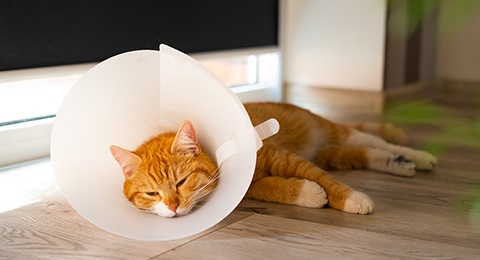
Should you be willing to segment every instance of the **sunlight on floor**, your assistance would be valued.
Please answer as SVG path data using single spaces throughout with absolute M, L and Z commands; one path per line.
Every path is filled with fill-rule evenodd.
M 58 192 L 58 190 L 49 159 L 40 159 L 24 165 L 0 170 L 0 213 L 8 211 L 41 201 L 40 197 Z

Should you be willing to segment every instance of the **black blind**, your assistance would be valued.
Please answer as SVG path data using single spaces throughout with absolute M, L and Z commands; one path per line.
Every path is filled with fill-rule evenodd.
M 278 9 L 278 0 L 237 0 L 233 1 L 217 0 L 171 0 L 167 1 L 159 0 L 103 0 L 89 1 L 43 0 L 39 1 L 25 0 L 0 0 L 0 70 L 6 70 L 100 61 L 117 54 L 131 50 L 146 49 L 157 49 L 161 42 L 187 53 L 273 45 L 277 45 Z

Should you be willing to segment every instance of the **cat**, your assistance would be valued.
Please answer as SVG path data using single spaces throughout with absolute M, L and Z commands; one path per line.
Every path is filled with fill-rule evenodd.
M 403 131 L 390 125 L 382 124 L 362 124 L 352 127 L 336 124 L 306 110 L 290 104 L 265 102 L 267 103 L 248 103 L 244 104 L 254 126 L 270 118 L 276 118 L 280 124 L 280 131 L 275 135 L 265 140 L 262 147 L 257 151 L 257 161 L 253 178 L 245 198 L 315 208 L 320 208 L 326 206 L 351 213 L 366 214 L 373 212 L 374 203 L 368 195 L 354 190 L 331 177 L 325 170 L 370 169 L 405 176 L 413 176 L 416 170 L 432 170 L 437 161 L 434 156 L 426 152 L 388 143 L 384 140 L 405 144 L 407 139 Z M 124 191 L 126 197 L 138 208 L 166 217 L 182 216 L 189 213 L 198 202 L 208 197 L 218 183 L 219 172 L 212 160 L 201 149 L 191 122 L 185 121 L 176 134 L 172 132 L 161 134 L 151 139 L 132 152 L 116 146 L 111 146 L 110 150 L 122 169 L 125 176 Z

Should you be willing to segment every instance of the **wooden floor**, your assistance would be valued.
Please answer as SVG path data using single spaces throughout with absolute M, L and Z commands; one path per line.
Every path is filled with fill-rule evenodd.
M 0 250 L 0 259 L 241 259 L 392 259 L 408 258 L 431 259 L 480 259 L 480 98 L 479 91 L 467 87 L 444 84 L 443 88 L 423 89 L 422 94 L 406 91 L 383 100 L 382 95 L 314 90 L 308 91 L 300 86 L 292 86 L 286 90 L 288 94 L 298 93 L 288 101 L 310 108 L 315 111 L 322 111 L 332 118 L 347 122 L 358 121 L 362 119 L 387 120 L 405 127 L 412 140 L 412 146 L 428 150 L 438 156 L 440 162 L 433 172 L 418 172 L 414 178 L 405 178 L 369 171 L 348 171 L 331 173 L 338 179 L 357 189 L 370 195 L 376 203 L 375 211 L 369 215 L 359 215 L 344 213 L 329 208 L 312 209 L 246 200 L 242 201 L 235 211 L 214 227 L 193 237 L 168 242 L 145 242 L 119 237 L 102 230 L 85 220 L 71 208 L 55 185 L 48 159 L 0 172 Z

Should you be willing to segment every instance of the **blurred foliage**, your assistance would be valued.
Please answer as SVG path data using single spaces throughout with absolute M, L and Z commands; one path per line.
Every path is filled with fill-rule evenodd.
M 480 186 L 476 186 L 471 193 L 472 197 L 473 197 L 472 200 L 473 203 L 469 213 L 471 224 L 473 224 L 476 228 L 476 229 L 480 231 Z
M 425 18 L 438 8 L 440 0 L 388 0 L 388 6 L 390 14 L 390 23 L 392 24 L 394 32 L 400 35 L 411 35 L 418 27 Z
M 385 121 L 409 128 L 420 126 L 424 127 L 430 125 L 434 126 L 439 129 L 433 134 L 422 141 L 422 148 L 438 156 L 446 152 L 449 148 L 456 147 L 469 147 L 480 150 L 480 117 L 473 120 L 464 116 L 457 111 L 448 108 L 428 101 L 415 101 L 411 102 L 399 101 L 397 102 L 390 102 L 385 109 Z
M 462 196 L 458 197 L 456 204 L 457 205 L 456 210 L 462 215 L 466 213 L 471 225 L 480 233 L 480 185 L 475 185 L 470 189 Z
M 446 1 L 442 1 L 443 6 L 441 16 L 444 18 L 440 20 L 439 27 L 446 32 L 447 35 L 451 35 L 461 30 L 469 21 L 480 9 L 480 0 L 450 0 Z
M 390 22 L 395 33 L 402 36 L 404 35 L 409 36 L 419 27 L 423 20 L 428 18 L 433 13 L 437 10 L 439 10 L 439 17 L 438 28 L 444 32 L 447 37 L 451 37 L 455 34 L 461 31 L 461 30 L 480 9 L 480 0 L 388 0 L 388 6 L 390 14 Z
M 469 147 L 480 151 L 480 116 L 473 120 L 450 108 L 428 101 L 399 101 L 395 102 L 389 102 L 385 109 L 384 115 L 385 121 L 408 128 L 431 126 L 437 128 L 437 131 L 428 131 L 434 133 L 429 136 L 425 137 L 421 144 L 421 148 L 439 157 L 450 149 L 457 147 Z M 460 202 L 456 205 L 463 205 L 457 210 L 461 212 L 465 211 L 469 218 L 470 223 L 477 229 L 480 230 L 480 185 L 476 185 L 470 190 L 466 192 L 464 196 L 459 198 Z M 480 109 L 480 97 L 478 97 L 476 107 Z

